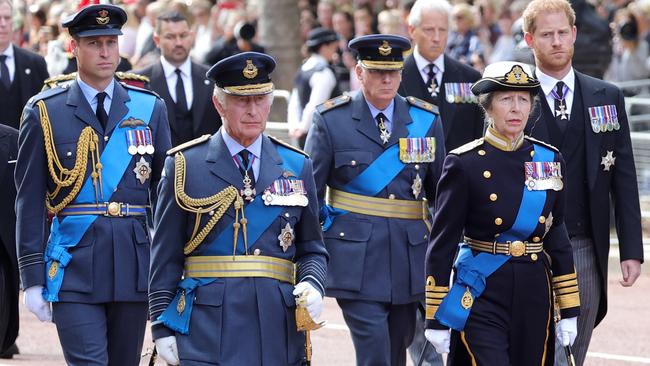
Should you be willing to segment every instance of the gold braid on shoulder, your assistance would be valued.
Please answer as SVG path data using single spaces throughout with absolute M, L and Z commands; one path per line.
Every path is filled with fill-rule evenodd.
M 79 136 L 77 145 L 75 165 L 72 169 L 65 168 L 61 163 L 55 148 L 54 140 L 52 132 L 52 128 L 45 103 L 41 100 L 36 104 L 39 108 L 41 125 L 43 131 L 44 143 L 49 173 L 57 188 L 52 192 L 48 192 L 46 198 L 46 207 L 50 213 L 56 214 L 73 200 L 78 194 L 83 184 L 87 167 L 89 152 L 93 163 L 93 170 L 91 174 L 95 190 L 96 202 L 99 202 L 99 197 L 102 191 L 102 184 L 101 175 L 102 165 L 100 161 L 98 141 L 98 136 L 90 126 L 83 129 Z M 72 186 L 71 192 L 53 207 L 52 202 L 58 195 L 61 189 Z
M 195 223 L 191 237 L 184 247 L 184 254 L 189 255 L 201 244 L 229 207 L 234 204 L 235 210 L 238 218 L 240 210 L 243 218 L 243 200 L 235 187 L 229 186 L 212 196 L 200 198 L 192 198 L 185 193 L 186 165 L 184 155 L 180 152 L 175 153 L 175 198 L 179 207 L 184 210 L 196 214 Z M 210 213 L 211 217 L 204 227 L 199 230 L 201 216 L 206 213 Z M 237 238 L 240 224 L 236 218 L 234 225 L 234 251 L 236 248 Z M 246 219 L 242 218 L 241 222 L 244 227 L 244 241 L 247 248 L 246 237 Z

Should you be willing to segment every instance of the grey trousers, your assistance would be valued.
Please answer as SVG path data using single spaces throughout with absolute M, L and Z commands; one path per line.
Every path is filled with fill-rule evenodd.
M 593 241 L 589 238 L 581 237 L 571 239 L 580 295 L 580 314 L 578 318 L 577 325 L 578 334 L 574 344 L 571 348 L 576 362 L 576 366 L 582 366 L 585 360 L 594 327 L 601 294 L 600 277 L 598 272 Z M 555 362 L 555 366 L 567 366 L 566 353 L 564 349 L 556 339 Z

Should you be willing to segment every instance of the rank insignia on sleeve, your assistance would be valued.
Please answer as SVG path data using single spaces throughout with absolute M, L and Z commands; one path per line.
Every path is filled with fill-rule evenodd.
M 434 162 L 435 158 L 436 144 L 435 137 L 425 137 L 421 138 L 399 138 L 399 158 L 404 163 L 421 163 Z

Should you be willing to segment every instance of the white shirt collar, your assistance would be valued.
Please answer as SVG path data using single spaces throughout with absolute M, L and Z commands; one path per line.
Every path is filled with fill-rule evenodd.
M 419 53 L 418 47 L 416 44 L 413 54 L 414 59 L 416 63 L 418 70 L 428 72 L 428 66 L 431 62 L 426 59 Z M 444 73 L 444 53 L 441 53 L 432 63 L 439 69 L 438 73 Z
M 231 156 L 235 156 L 242 150 L 246 149 L 254 155 L 257 159 L 261 159 L 262 137 L 261 133 L 254 142 L 250 146 L 246 147 L 243 146 L 235 140 L 227 133 L 225 128 L 221 128 L 222 137 L 229 151 Z
M 14 57 L 14 47 L 12 43 L 11 42 L 7 48 L 6 48 L 4 52 L 0 53 L 7 56 L 7 59 L 10 59 Z
M 175 71 L 177 67 L 168 62 L 161 54 L 160 61 L 166 78 L 171 78 L 169 77 L 175 76 Z M 182 75 L 186 77 L 190 77 L 191 73 L 191 61 L 189 57 L 188 57 L 185 62 L 178 67 L 180 70 Z
M 555 87 L 558 81 L 562 81 L 566 84 L 572 94 L 575 88 L 575 73 L 572 67 L 567 74 L 560 80 L 546 74 L 538 68 L 535 69 L 535 74 L 540 83 L 540 84 L 545 96 L 548 96 Z

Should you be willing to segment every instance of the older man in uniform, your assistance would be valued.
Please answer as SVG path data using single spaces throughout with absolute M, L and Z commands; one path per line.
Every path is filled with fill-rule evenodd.
M 643 251 L 639 200 L 633 154 L 623 95 L 615 86 L 576 71 L 572 66 L 572 57 L 576 38 L 575 13 L 567 0 L 534 0 L 527 7 L 523 15 L 526 42 L 534 52 L 537 67 L 536 76 L 541 84 L 536 117 L 531 115 L 528 127 L 531 136 L 557 146 L 564 157 L 567 167 L 567 201 L 566 224 L 572 245 L 580 293 L 581 314 L 578 318 L 578 336 L 573 347 L 577 366 L 584 362 L 593 329 L 605 316 L 607 308 L 607 280 L 610 243 L 610 198 L 613 205 L 620 255 L 623 287 L 632 286 L 640 274 Z M 556 352 L 557 364 L 565 364 L 564 351 Z
M 351 331 L 358 365 L 405 365 L 406 349 L 413 338 L 418 301 L 424 298 L 424 259 L 429 232 L 430 209 L 435 196 L 435 189 L 445 152 L 442 127 L 435 106 L 412 97 L 404 98 L 397 95 L 403 64 L 402 53 L 410 48 L 410 42 L 404 37 L 389 35 L 372 35 L 355 38 L 348 45 L 358 52 L 358 61 L 355 71 L 361 85 L 361 91 L 353 96 L 344 95 L 328 101 L 317 108 L 305 148 L 314 161 L 314 172 L 321 208 L 325 242 L 330 256 L 326 294 L 336 298 Z M 329 186 L 329 203 L 324 201 Z
M 161 182 L 155 222 L 156 233 L 153 241 L 150 283 L 150 309 L 153 336 L 160 355 L 168 364 L 197 365 L 302 365 L 310 356 L 308 341 L 296 328 L 302 319 L 296 311 L 296 301 L 315 319 L 320 313 L 324 289 L 327 255 L 320 231 L 311 159 L 302 152 L 263 134 L 271 106 L 273 86 L 269 75 L 275 67 L 274 58 L 251 51 L 223 59 L 208 71 L 207 77 L 215 82 L 213 103 L 223 120 L 222 128 L 212 136 L 206 135 L 170 150 Z
M 118 39 L 127 14 L 119 7 L 105 4 L 86 7 L 62 22 L 72 36 L 72 52 L 78 59 L 79 71 L 76 80 L 60 84 L 35 96 L 24 109 L 19 137 L 19 149 L 15 177 L 17 188 L 17 222 L 18 260 L 27 308 L 43 322 L 54 319 L 66 361 L 69 365 L 138 365 L 147 317 L 147 279 L 149 263 L 149 237 L 145 220 L 146 207 L 155 196 L 155 191 L 164 163 L 165 152 L 171 146 L 164 102 L 153 93 L 115 82 L 114 75 L 119 59 Z M 53 216 L 48 239 L 46 226 L 48 213 Z

